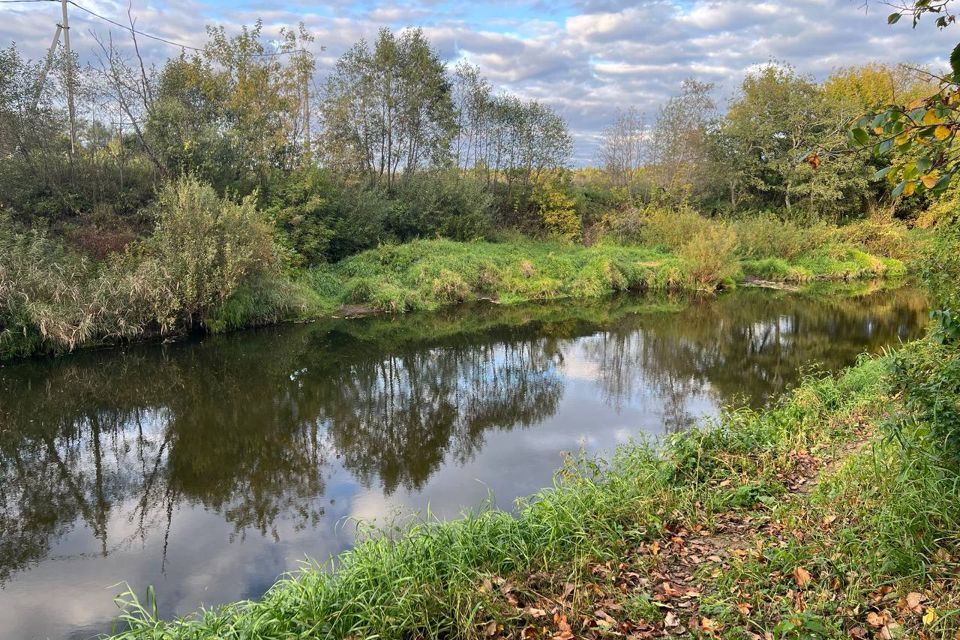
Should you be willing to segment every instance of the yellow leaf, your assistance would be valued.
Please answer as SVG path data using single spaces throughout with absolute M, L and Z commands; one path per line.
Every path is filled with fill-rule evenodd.
M 933 607 L 928 607 L 922 619 L 925 626 L 929 626 L 933 625 L 936 621 L 938 617 L 936 611 Z
M 914 194 L 916 189 L 916 181 L 910 181 L 905 184 L 903 191 L 903 195 L 910 196 Z
M 921 179 L 921 181 L 926 188 L 931 189 L 937 182 L 939 178 L 939 173 L 935 171 L 924 175 Z
M 905 132 L 895 137 L 895 143 L 899 146 L 904 144 L 909 141 L 910 137 L 909 133 Z
M 948 138 L 952 133 L 950 128 L 944 125 L 940 125 L 935 128 L 934 132 L 934 136 L 937 140 L 942 141 Z
M 879 136 L 880 134 L 881 136 L 884 132 L 884 131 L 883 127 L 875 127 L 874 129 L 874 133 Z
M 923 125 L 929 125 L 938 124 L 942 121 L 936 114 L 934 110 L 933 109 L 926 111 L 926 112 L 923 118 Z
M 919 98 L 908 104 L 907 109 L 909 110 L 913 110 L 923 106 L 924 102 L 923 98 Z

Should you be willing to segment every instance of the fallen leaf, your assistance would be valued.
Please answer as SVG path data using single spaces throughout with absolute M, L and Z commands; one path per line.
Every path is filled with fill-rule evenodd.
M 923 599 L 923 594 L 916 592 L 912 592 L 907 595 L 905 599 L 907 608 L 916 613 L 918 613 L 921 611 L 920 604 Z
M 678 616 L 671 611 L 667 613 L 664 619 L 664 623 L 665 627 L 671 628 L 679 626 L 680 622 Z
M 742 616 L 746 617 L 750 614 L 752 607 L 749 603 L 740 603 L 736 606 Z
M 702 617 L 700 621 L 700 626 L 705 632 L 709 633 L 713 633 L 719 631 L 721 625 L 716 621 L 706 617 Z
M 936 610 L 932 607 L 928 607 L 925 614 L 923 616 L 922 620 L 925 626 L 931 626 L 937 621 L 938 617 Z
M 554 620 L 559 632 L 553 635 L 554 640 L 572 640 L 573 636 L 572 629 L 567 620 L 567 616 L 558 613 L 554 615 Z
M 866 619 L 869 625 L 878 628 L 884 626 L 886 620 L 885 616 L 876 612 L 871 611 L 867 615 Z
M 486 626 L 484 630 L 484 636 L 493 636 L 497 634 L 498 630 L 498 624 L 494 621 L 490 621 Z
M 807 586 L 811 581 L 811 574 L 807 570 L 799 566 L 794 569 L 793 574 L 794 579 L 798 587 L 803 588 Z

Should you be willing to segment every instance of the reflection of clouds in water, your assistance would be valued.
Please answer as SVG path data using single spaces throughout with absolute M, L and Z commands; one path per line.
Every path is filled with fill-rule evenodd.
M 595 380 L 598 376 L 600 364 L 598 362 L 586 359 L 582 357 L 579 351 L 567 354 L 561 368 L 563 374 L 567 379 L 574 380 L 584 380 L 591 381 Z
M 845 306 L 799 301 L 746 292 L 668 314 L 616 315 L 605 302 L 600 326 L 586 304 L 573 317 L 564 305 L 523 308 L 521 325 L 497 321 L 481 332 L 444 338 L 444 329 L 483 318 L 483 309 L 380 322 L 376 320 L 269 330 L 161 349 L 91 354 L 58 362 L 0 369 L 0 389 L 14 400 L 0 404 L 0 418 L 15 426 L 0 438 L 0 571 L 12 576 L 0 592 L 0 636 L 65 635 L 71 630 L 103 631 L 116 611 L 106 587 L 127 579 L 141 594 L 149 583 L 157 587 L 162 615 L 192 612 L 197 606 L 254 597 L 308 556 L 322 562 L 351 545 L 356 530 L 350 517 L 387 525 L 398 512 L 454 517 L 464 508 L 483 504 L 491 493 L 499 507 L 550 483 L 564 451 L 608 454 L 618 442 L 684 428 L 736 393 L 748 393 L 755 404 L 795 378 L 797 365 L 814 358 L 835 366 L 849 362 L 858 352 L 920 328 L 924 307 L 895 296 L 876 311 L 862 300 Z M 422 322 L 438 322 L 436 333 L 404 334 Z M 490 309 L 498 318 L 512 309 Z

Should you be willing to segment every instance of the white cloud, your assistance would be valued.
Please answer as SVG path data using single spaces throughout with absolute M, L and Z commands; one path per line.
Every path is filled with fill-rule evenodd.
M 587 0 L 561 5 L 534 0 L 475 5 L 427 0 L 358 3 L 312 2 L 299 5 L 250 2 L 232 5 L 194 0 L 159 0 L 150 3 L 134 2 L 139 29 L 192 45 L 204 42 L 204 24 L 223 24 L 229 29 L 263 16 L 268 35 L 302 20 L 327 50 L 319 61 L 320 74 L 329 71 L 336 57 L 362 36 L 371 40 L 379 27 L 422 26 L 446 60 L 471 59 L 499 88 L 549 103 L 567 118 L 575 134 L 578 161 L 590 161 L 598 132 L 610 121 L 617 107 L 635 106 L 651 115 L 687 76 L 717 83 L 717 97 L 722 105 L 748 70 L 773 58 L 792 63 L 799 71 L 821 78 L 840 66 L 872 61 L 942 64 L 957 35 L 923 23 L 915 31 L 906 26 L 887 27 L 883 10 L 863 11 L 860 1 L 788 0 L 745 3 L 732 0 Z M 49 42 L 60 11 L 54 3 L 0 4 L 0 41 L 15 41 L 29 57 L 40 58 Z M 105 32 L 110 26 L 71 7 L 73 46 L 88 58 L 95 46 L 89 30 Z M 80 4 L 125 23 L 126 4 L 118 0 L 79 0 Z M 140 41 L 148 56 L 157 61 L 177 50 L 158 42 Z

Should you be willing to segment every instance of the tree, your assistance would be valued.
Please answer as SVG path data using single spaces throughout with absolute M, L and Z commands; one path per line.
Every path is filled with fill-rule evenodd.
M 288 171 L 302 164 L 306 150 L 303 87 L 313 70 L 313 57 L 305 48 L 313 39 L 301 24 L 297 30 L 282 30 L 278 44 L 269 51 L 262 39 L 262 23 L 258 21 L 252 28 L 244 27 L 239 35 L 228 37 L 222 27 L 208 27 L 209 41 L 202 52 L 188 57 L 184 54 L 167 62 L 151 92 L 154 97 L 149 111 L 146 138 L 172 173 L 195 173 L 210 181 L 220 190 L 233 189 L 243 193 L 264 185 L 274 170 Z
M 711 96 L 715 85 L 688 79 L 683 81 L 680 95 L 671 97 L 659 110 L 651 135 L 649 161 L 655 181 L 660 188 L 671 191 L 688 191 L 697 183 L 709 156 L 707 139 L 716 119 L 716 106 Z
M 632 107 L 625 110 L 617 110 L 614 122 L 603 131 L 599 153 L 599 159 L 606 175 L 616 185 L 625 187 L 642 164 L 645 147 L 646 128 L 643 113 Z
M 411 173 L 424 167 L 443 165 L 448 161 L 451 141 L 455 132 L 455 118 L 450 84 L 443 63 L 419 29 L 402 31 L 399 36 L 384 28 L 379 34 L 372 51 L 366 41 L 360 41 L 339 59 L 326 85 L 321 114 L 324 126 L 323 145 L 327 161 L 342 172 L 360 172 L 369 179 L 392 188 L 400 172 Z
M 835 219 L 860 210 L 861 194 L 867 183 L 867 170 L 859 158 L 848 155 L 829 174 L 817 172 L 811 165 L 801 161 L 808 150 L 815 148 L 836 148 L 844 144 L 843 134 L 847 120 L 843 111 L 827 100 L 823 90 L 811 79 L 800 76 L 790 66 L 771 64 L 744 79 L 738 96 L 731 104 L 722 126 L 722 136 L 736 152 L 737 161 L 732 164 L 740 174 L 744 186 L 760 206 L 783 206 L 789 216 L 817 219 L 826 215 Z

